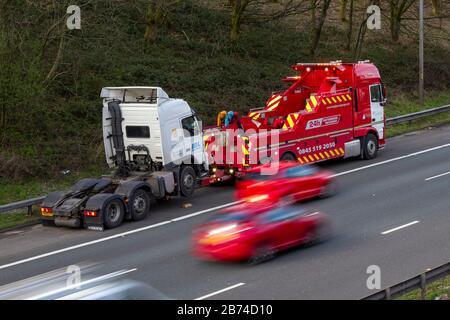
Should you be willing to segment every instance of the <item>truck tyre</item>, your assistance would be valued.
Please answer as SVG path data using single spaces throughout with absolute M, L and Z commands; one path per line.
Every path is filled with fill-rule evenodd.
M 193 195 L 195 189 L 196 175 L 194 169 L 190 166 L 183 166 L 180 173 L 180 187 L 181 195 L 185 197 L 189 197 Z
M 366 136 L 363 140 L 363 146 L 362 155 L 364 159 L 369 160 L 375 158 L 377 154 L 378 148 L 378 140 L 374 134 L 370 133 L 366 135 Z
M 117 227 L 121 224 L 124 218 L 125 213 L 125 209 L 123 204 L 121 200 L 116 198 L 114 199 L 108 200 L 104 205 L 103 215 L 103 219 L 105 228 L 110 229 Z
M 151 200 L 151 199 L 148 193 L 143 189 L 137 189 L 130 198 L 129 201 L 131 216 L 132 220 L 137 221 L 144 219 L 148 214 L 150 210 Z
M 280 160 L 283 161 L 294 161 L 296 160 L 295 156 L 291 153 L 289 152 L 287 152 L 283 154 Z

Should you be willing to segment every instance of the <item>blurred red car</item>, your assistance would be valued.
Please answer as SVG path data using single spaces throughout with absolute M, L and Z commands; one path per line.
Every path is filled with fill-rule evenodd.
M 276 202 L 281 199 L 291 202 L 299 201 L 318 196 L 328 197 L 334 195 L 337 191 L 337 183 L 333 177 L 333 172 L 324 170 L 312 165 L 300 165 L 295 162 L 280 162 L 278 170 L 275 175 L 263 174 L 268 165 L 264 165 L 251 169 L 236 185 L 237 189 L 236 194 L 236 199 L 254 202 L 264 200 Z
M 199 258 L 205 260 L 241 261 L 246 260 L 256 263 L 272 258 L 276 253 L 294 246 L 313 243 L 322 241 L 329 235 L 330 227 L 327 216 L 319 212 L 308 212 L 299 206 L 264 206 L 245 203 L 233 207 L 216 214 L 205 223 L 197 227 L 193 233 L 193 254 Z

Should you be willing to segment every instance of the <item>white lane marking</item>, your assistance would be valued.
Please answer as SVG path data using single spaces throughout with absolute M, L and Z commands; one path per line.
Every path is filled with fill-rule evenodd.
M 107 237 L 91 241 L 68 247 L 50 252 L 43 254 L 35 256 L 0 266 L 0 270 L 13 266 L 40 259 L 61 253 L 77 249 L 99 243 L 118 238 L 126 236 L 132 234 L 144 231 L 182 220 L 186 217 L 191 217 L 209 212 L 233 205 L 241 202 L 242 201 L 238 201 L 218 206 L 181 217 L 174 219 L 165 221 L 151 225 L 140 228 L 117 234 Z
M 152 225 L 123 233 L 100 239 L 65 248 L 44 254 L 32 257 L 7 264 L 0 266 L 0 270 L 13 266 L 21 264 L 39 259 L 79 248 L 106 241 L 154 228 L 167 224 L 185 219 L 201 214 L 212 211 L 239 203 L 241 201 L 238 201 L 201 211 L 201 213 L 195 213 L 184 216 Z M 422 154 L 443 148 L 450 147 L 450 144 L 445 144 L 435 147 L 431 148 L 395 158 L 376 163 L 362 167 L 338 173 L 332 176 L 335 177 L 355 172 L 369 168 L 377 166 Z
M 209 294 L 203 296 L 195 299 L 193 300 L 203 300 L 208 298 L 212 296 L 218 295 L 219 294 L 233 289 L 239 287 L 243 285 L 245 285 L 245 283 L 240 283 L 233 285 L 229 287 L 219 290 Z
M 335 177 L 355 172 L 359 171 L 373 167 L 383 165 L 389 163 L 407 158 L 413 157 L 419 155 L 433 151 L 448 147 L 450 147 L 450 144 L 446 144 L 442 145 L 427 149 L 409 154 L 390 159 L 372 164 L 365 166 L 353 169 L 347 171 L 334 174 L 333 177 Z
M 133 269 L 116 271 L 116 272 L 111 273 L 97 277 L 68 286 L 66 286 L 41 294 L 25 299 L 28 300 L 39 300 L 49 296 L 63 292 L 67 290 L 77 289 L 81 287 L 82 286 L 97 282 L 106 280 L 136 271 L 138 269 L 136 268 Z
M 392 229 L 386 230 L 388 231 L 381 232 L 382 235 L 385 235 L 393 232 L 410 226 L 416 224 L 420 222 L 420 221 L 415 220 L 417 221 L 413 221 L 409 223 L 396 227 Z
M 425 179 L 425 181 L 427 181 L 437 178 L 450 174 L 450 170 L 449 172 L 447 172 L 434 176 L 430 177 Z

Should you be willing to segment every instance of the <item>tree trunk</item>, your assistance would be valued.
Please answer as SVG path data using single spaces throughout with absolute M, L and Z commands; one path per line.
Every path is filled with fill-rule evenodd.
M 323 3 L 320 15 L 318 21 L 315 21 L 314 28 L 312 35 L 310 47 L 310 56 L 314 56 L 321 36 L 321 32 L 326 18 L 329 6 L 330 6 L 331 0 L 324 0 Z
M 242 20 L 243 15 L 250 1 L 251 0 L 229 0 L 229 3 L 231 7 L 230 28 L 230 41 L 234 43 L 235 42 L 236 42 L 239 36 Z
M 398 42 L 400 35 L 400 29 L 401 25 L 400 18 L 397 16 L 393 16 L 395 17 L 391 17 L 390 26 L 392 40 L 395 42 Z
M 158 0 L 151 0 L 148 5 L 147 9 L 146 20 L 146 28 L 144 38 L 151 43 L 155 43 L 158 37 L 158 28 L 162 22 L 162 16 L 163 16 L 161 4 Z
M 346 22 L 346 11 L 348 0 L 340 0 L 340 19 L 342 22 Z
M 349 50 L 351 49 L 352 36 L 353 28 L 353 18 L 354 4 L 354 0 L 350 0 L 349 16 L 348 20 L 347 39 L 346 49 Z

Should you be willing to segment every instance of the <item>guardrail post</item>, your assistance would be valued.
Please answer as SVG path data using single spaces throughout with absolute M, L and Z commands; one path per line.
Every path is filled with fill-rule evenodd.
M 385 291 L 385 299 L 387 300 L 391 300 L 391 292 L 390 288 L 386 288 Z
M 421 274 L 420 276 L 420 280 L 421 296 L 421 300 L 426 300 L 426 274 Z
M 32 206 L 33 205 L 29 205 L 27 208 L 27 214 L 28 216 L 32 216 L 33 215 Z

